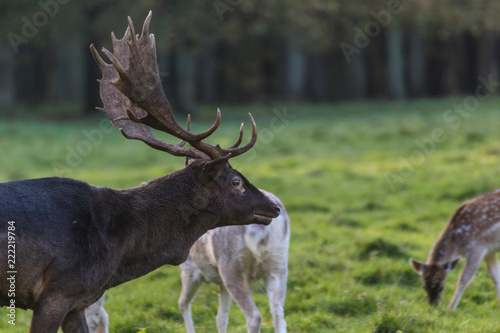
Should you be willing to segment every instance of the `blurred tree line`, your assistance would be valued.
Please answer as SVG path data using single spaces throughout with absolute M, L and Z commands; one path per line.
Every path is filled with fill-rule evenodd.
M 100 105 L 96 80 L 101 75 L 88 50 L 90 44 L 111 49 L 109 33 L 113 30 L 119 38 L 125 32 L 128 15 L 134 19 L 138 32 L 149 10 L 153 10 L 151 29 L 156 37 L 161 72 L 167 96 L 179 109 L 192 112 L 196 103 L 241 103 L 279 100 L 290 101 L 336 101 L 356 99 L 402 98 L 474 93 L 480 76 L 496 82 L 499 72 L 498 32 L 500 28 L 500 2 L 489 0 L 375 0 L 371 1 L 353 0 L 223 0 L 193 1 L 41 0 L 0 0 L 0 102 L 2 106 L 45 104 L 53 105 L 68 104 L 75 105 L 84 112 L 94 112 L 94 106 Z

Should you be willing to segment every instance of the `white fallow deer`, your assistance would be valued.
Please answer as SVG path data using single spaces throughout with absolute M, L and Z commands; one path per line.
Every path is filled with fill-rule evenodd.
M 88 328 L 90 333 L 109 333 L 109 319 L 108 315 L 103 306 L 104 302 L 105 294 L 99 300 L 91 305 L 85 309 L 85 317 Z
M 490 276 L 494 283 L 499 301 L 500 299 L 500 266 L 498 261 L 497 252 L 500 252 L 500 189 L 477 197 L 463 204 L 455 213 L 435 243 L 425 263 L 410 258 L 410 263 L 414 270 L 420 274 L 428 298 L 429 304 L 437 306 L 440 300 L 447 273 L 456 267 L 462 255 L 466 258 L 466 265 L 459 279 L 457 287 L 448 309 L 456 309 L 463 292 L 474 276 L 482 260 L 486 262 Z
M 265 282 L 275 331 L 281 333 L 286 332 L 286 323 L 284 319 L 284 304 L 286 293 L 288 252 L 290 235 L 290 221 L 284 206 L 278 198 L 269 192 L 262 191 L 270 200 L 280 207 L 280 215 L 272 221 L 269 226 L 256 225 L 236 226 L 226 227 L 210 230 L 195 242 L 186 261 L 181 265 L 182 291 L 179 300 L 179 305 L 188 333 L 195 332 L 191 311 L 191 303 L 198 289 L 202 283 L 211 283 L 218 284 L 220 288 L 219 307 L 216 320 L 219 333 L 226 332 L 231 299 L 235 300 L 245 316 L 248 332 L 260 332 L 262 316 L 252 298 L 249 285 L 262 278 Z

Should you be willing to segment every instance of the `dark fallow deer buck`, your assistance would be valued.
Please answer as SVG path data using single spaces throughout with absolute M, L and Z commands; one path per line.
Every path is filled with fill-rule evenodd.
M 141 36 L 136 35 L 131 19 L 123 39 L 119 40 L 112 35 L 113 53 L 103 49 L 111 64 L 104 62 L 92 44 L 91 51 L 103 74 L 100 84 L 100 92 L 104 106 L 102 110 L 127 138 L 140 140 L 152 147 L 176 156 L 186 156 L 198 159 L 183 169 L 154 180 L 141 187 L 123 190 L 95 187 L 80 181 L 61 178 L 47 178 L 12 182 L 0 184 L 0 247 L 7 252 L 9 226 L 14 224 L 15 244 L 15 297 L 8 291 L 11 287 L 7 256 L 0 256 L 0 306 L 7 306 L 14 302 L 16 308 L 33 309 L 30 333 L 56 333 L 60 326 L 65 333 L 88 333 L 84 310 L 99 299 L 106 290 L 146 274 L 166 264 L 178 265 L 185 261 L 194 242 L 208 230 L 225 225 L 254 223 L 268 225 L 279 213 L 279 208 L 267 198 L 242 175 L 229 165 L 228 159 L 243 154 L 255 144 L 257 132 L 255 123 L 251 116 L 252 137 L 249 143 L 240 147 L 242 132 L 234 145 L 226 149 L 202 141 L 216 130 L 220 122 L 220 111 L 214 124 L 205 132 L 196 135 L 182 128 L 176 123 L 162 88 L 157 65 L 154 35 L 149 33 L 150 13 L 145 21 Z M 182 140 L 177 144 L 169 144 L 154 138 L 150 128 L 165 132 Z
M 457 210 L 441 233 L 431 250 L 425 263 L 414 259 L 410 259 L 410 264 L 414 270 L 420 274 L 429 304 L 437 306 L 440 301 L 447 274 L 457 266 L 461 256 L 466 257 L 466 264 L 460 276 L 454 295 L 448 306 L 452 310 L 456 309 L 463 292 L 474 276 L 480 264 L 484 260 L 487 265 L 489 274 L 494 283 L 498 299 L 500 300 L 500 267 L 497 255 L 500 250 L 500 189 L 472 199 L 466 202 Z

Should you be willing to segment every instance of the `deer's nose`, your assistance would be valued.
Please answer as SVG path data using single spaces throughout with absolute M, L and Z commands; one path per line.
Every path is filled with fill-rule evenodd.
M 280 214 L 281 210 L 279 206 L 275 204 L 274 206 L 273 204 L 273 208 L 276 212 L 276 213 Z

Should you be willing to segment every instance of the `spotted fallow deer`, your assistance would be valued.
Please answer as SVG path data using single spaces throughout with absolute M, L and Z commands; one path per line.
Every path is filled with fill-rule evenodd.
M 464 203 L 455 213 L 442 232 L 433 246 L 425 263 L 410 258 L 410 263 L 413 269 L 421 275 L 423 286 L 427 294 L 429 304 L 437 306 L 440 300 L 447 273 L 456 267 L 462 255 L 466 260 L 466 265 L 462 272 L 452 299 L 448 305 L 448 309 L 456 309 L 463 292 L 474 276 L 482 260 L 486 262 L 490 276 L 495 284 L 497 296 L 500 301 L 500 268 L 497 255 L 500 250 L 500 189 L 495 191 L 482 195 Z
M 288 252 L 290 236 L 290 221 L 284 206 L 278 198 L 269 192 L 261 191 L 273 202 L 280 207 L 281 214 L 267 226 L 259 225 L 231 226 L 210 230 L 197 240 L 191 249 L 189 257 L 181 266 L 182 290 L 179 300 L 179 306 L 183 316 L 186 328 L 188 333 L 194 333 L 195 329 L 191 313 L 191 304 L 199 287 L 204 283 L 214 283 L 219 285 L 220 290 L 218 311 L 216 320 L 219 333 L 226 333 L 231 299 L 235 301 L 245 316 L 247 327 L 249 333 L 260 332 L 262 316 L 252 298 L 249 288 L 250 284 L 260 279 L 264 280 L 269 301 L 275 333 L 286 333 L 286 323 L 284 317 L 284 305 L 286 293 Z
M 267 198 L 242 175 L 229 165 L 228 159 L 245 153 L 255 144 L 257 135 L 256 125 L 251 115 L 252 135 L 250 142 L 241 147 L 242 127 L 237 142 L 227 149 L 203 141 L 217 129 L 220 123 L 219 110 L 215 123 L 205 132 L 194 134 L 177 124 L 163 91 L 157 65 L 154 35 L 149 33 L 150 13 L 145 21 L 141 35 L 136 35 L 131 18 L 123 39 L 118 40 L 112 34 L 113 52 L 103 49 L 111 63 L 106 63 L 91 44 L 91 51 L 103 74 L 100 84 L 100 93 L 104 106 L 102 110 L 126 138 L 140 140 L 152 147 L 176 156 L 189 156 L 198 160 L 184 168 L 136 188 L 119 190 L 93 186 L 80 181 L 64 178 L 48 178 L 0 183 L 0 248 L 7 249 L 12 241 L 16 252 L 15 273 L 9 273 L 7 256 L 0 256 L 0 306 L 9 306 L 14 302 L 17 309 L 33 309 L 30 333 L 57 333 L 60 326 L 65 333 L 89 333 L 84 310 L 101 298 L 105 290 L 142 276 L 166 264 L 178 265 L 185 261 L 194 242 L 207 231 L 216 227 L 257 223 L 267 225 L 279 214 L 279 207 Z M 154 137 L 150 128 L 165 132 L 181 140 L 180 144 L 169 144 Z M 12 282 L 6 279 L 15 274 L 15 295 L 10 292 Z M 183 147 L 187 142 L 192 147 Z

